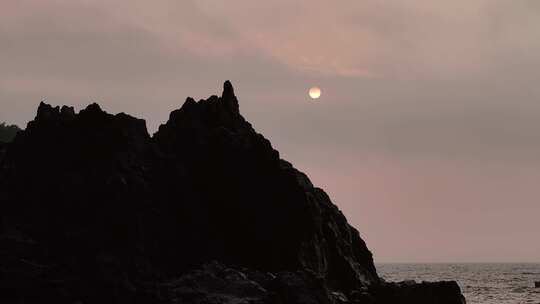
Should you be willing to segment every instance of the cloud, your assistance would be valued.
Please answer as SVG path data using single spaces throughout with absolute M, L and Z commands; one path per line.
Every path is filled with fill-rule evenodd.
M 409 248 L 424 248 L 432 243 L 414 237 L 431 225 L 430 219 L 441 219 L 447 232 L 453 228 L 440 211 L 446 204 L 466 213 L 468 206 L 491 211 L 483 231 L 476 228 L 474 216 L 483 220 L 481 212 L 467 218 L 464 228 L 448 235 L 452 248 L 459 248 L 459 234 L 474 230 L 477 238 L 469 239 L 471 246 L 483 237 L 496 239 L 489 230 L 500 232 L 496 219 L 509 213 L 505 205 L 509 200 L 518 205 L 512 214 L 516 229 L 509 229 L 504 238 L 521 235 L 515 246 L 539 229 L 538 224 L 517 222 L 539 211 L 528 203 L 539 196 L 532 182 L 539 172 L 540 70 L 540 1 L 474 0 L 470 1 L 376 0 L 321 0 L 229 1 L 207 0 L 163 1 L 79 0 L 6 0 L 0 12 L 0 120 L 23 125 L 34 116 L 37 104 L 43 97 L 53 104 L 73 104 L 80 108 L 92 101 L 98 101 L 110 112 L 125 111 L 148 120 L 149 130 L 155 130 L 188 95 L 198 98 L 220 93 L 222 81 L 230 78 L 236 86 L 242 112 L 287 158 L 309 173 L 313 180 L 335 196 L 355 225 L 378 238 L 368 240 L 378 254 L 390 260 L 398 251 L 388 218 L 398 223 L 399 230 L 414 229 L 402 239 L 411 241 Z M 494 240 L 476 252 L 454 252 L 466 259 L 498 251 Z M 324 94 L 318 102 L 309 101 L 306 89 L 313 85 L 321 86 Z M 447 252 L 427 252 L 434 258 L 448 256 Z M 422 210 L 429 202 L 435 207 Z
M 288 100 L 313 83 L 323 84 L 324 95 L 335 100 L 327 111 L 341 120 L 326 127 L 324 118 L 313 112 L 315 134 L 329 134 L 323 138 L 297 135 L 304 141 L 326 143 L 325 138 L 333 138 L 330 143 L 349 148 L 364 147 L 394 153 L 444 154 L 457 149 L 489 153 L 503 149 L 530 150 L 535 131 L 533 127 L 540 110 L 534 101 L 540 94 L 537 86 L 540 42 L 535 29 L 540 28 L 539 5 L 534 1 L 468 1 L 466 5 L 454 2 L 394 1 L 278 1 L 259 3 L 241 0 L 231 4 L 213 0 L 191 1 L 161 1 L 150 4 L 145 1 L 48 1 L 9 1 L 0 17 L 1 52 L 3 74 L 0 78 L 3 99 L 33 96 L 24 119 L 28 119 L 35 103 L 44 97 L 60 102 L 85 104 L 89 99 L 106 100 L 112 110 L 122 110 L 128 103 L 136 115 L 147 117 L 153 130 L 188 93 L 200 97 L 211 94 L 223 79 L 231 78 L 244 87 L 245 97 L 273 104 L 243 106 L 247 112 L 256 114 L 273 106 L 285 118 L 292 112 L 291 122 L 278 124 L 289 130 L 303 130 L 306 121 L 294 121 L 294 116 L 305 110 L 301 99 Z M 272 133 L 279 129 L 272 121 L 262 121 Z M 285 140 L 285 136 L 295 131 L 274 135 Z M 2 100 L 6 106 L 16 101 Z M 507 106 L 510 100 L 518 104 Z M 346 134 L 343 139 L 335 133 Z

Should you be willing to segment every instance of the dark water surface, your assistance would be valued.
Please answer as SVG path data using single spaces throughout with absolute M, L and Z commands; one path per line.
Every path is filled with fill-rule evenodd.
M 540 288 L 534 288 L 534 281 L 540 281 L 540 264 L 378 264 L 377 268 L 380 276 L 389 281 L 413 280 L 420 281 L 457 280 L 469 304 L 514 304 L 529 303 L 540 304 Z

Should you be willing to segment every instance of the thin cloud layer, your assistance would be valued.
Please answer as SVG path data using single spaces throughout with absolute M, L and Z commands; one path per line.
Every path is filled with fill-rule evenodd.
M 422 1 L 418 0 L 272 1 L 268 2 L 201 0 L 194 1 L 6 0 L 0 12 L 0 120 L 23 125 L 34 116 L 37 103 L 44 98 L 54 104 L 75 104 L 78 108 L 97 100 L 110 112 L 125 111 L 148 120 L 149 130 L 155 130 L 172 109 L 178 108 L 188 94 L 199 99 L 219 92 L 223 80 L 232 79 L 240 99 L 242 112 L 289 159 L 310 174 L 315 183 L 325 188 L 367 239 L 378 257 L 386 261 L 415 259 L 413 250 L 400 253 L 396 247 L 425 248 L 422 260 L 443 261 L 455 256 L 461 260 L 539 260 L 540 245 L 529 244 L 540 227 L 529 215 L 540 213 L 540 207 L 532 203 L 539 195 L 533 182 L 540 174 L 540 86 L 536 85 L 540 76 L 540 2 L 533 0 Z M 307 89 L 315 84 L 323 89 L 322 98 L 315 103 L 307 99 Z M 500 240 L 511 240 L 514 248 L 525 248 L 520 252 L 500 252 Z M 456 218 L 466 216 L 459 226 L 446 218 L 450 208 Z M 404 243 L 396 242 L 395 231 L 411 231 L 400 236 Z M 509 221 L 502 232 L 499 221 Z M 447 243 L 436 244 L 442 235 Z M 428 232 L 437 223 L 437 231 Z

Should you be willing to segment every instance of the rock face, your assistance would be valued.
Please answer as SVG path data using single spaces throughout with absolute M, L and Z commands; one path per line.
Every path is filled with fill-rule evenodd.
M 59 303 L 264 303 L 464 303 L 457 283 L 441 283 L 404 285 L 384 283 L 378 278 L 371 254 L 363 240 L 322 190 L 313 186 L 307 176 L 279 157 L 279 152 L 240 115 L 238 102 L 231 84 L 226 81 L 222 95 L 197 102 L 189 97 L 181 108 L 172 112 L 168 122 L 151 138 L 143 121 L 124 114 L 109 115 L 94 103 L 78 113 L 71 107 L 54 108 L 44 103 L 40 104 L 36 118 L 7 146 L 0 146 L 0 302 Z

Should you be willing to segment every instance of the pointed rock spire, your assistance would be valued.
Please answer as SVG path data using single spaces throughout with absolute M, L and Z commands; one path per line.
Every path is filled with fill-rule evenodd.
M 237 114 L 239 114 L 239 106 L 238 101 L 235 95 L 233 86 L 229 80 L 225 81 L 222 96 L 221 98 L 223 103 L 230 112 Z
M 228 80 L 224 82 L 223 88 L 222 98 L 235 97 L 234 93 L 234 89 L 231 82 Z

